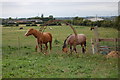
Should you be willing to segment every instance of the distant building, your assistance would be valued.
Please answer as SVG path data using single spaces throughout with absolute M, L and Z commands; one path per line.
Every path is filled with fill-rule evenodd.
M 75 17 L 55 17 L 56 20 L 71 20 Z
M 27 19 L 23 20 L 17 20 L 16 22 L 20 23 L 29 22 L 44 22 L 42 20 L 38 19 L 32 19 L 28 20 Z
M 105 19 L 99 18 L 89 18 L 86 20 L 94 21 L 92 22 L 97 21 L 103 21 Z

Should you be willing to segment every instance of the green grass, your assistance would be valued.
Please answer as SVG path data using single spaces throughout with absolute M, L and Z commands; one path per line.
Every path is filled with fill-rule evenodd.
M 73 32 L 70 27 L 66 26 L 50 26 L 54 29 L 50 30 L 48 28 L 44 31 L 49 32 L 51 32 L 53 36 L 53 46 L 52 50 L 49 55 L 45 55 L 39 52 L 35 52 L 35 48 L 36 42 L 35 38 L 32 36 L 26 37 L 24 36 L 25 32 L 31 27 L 24 27 L 24 29 L 20 31 L 18 27 L 11 27 L 13 28 L 8 27 L 4 27 L 2 31 L 2 44 L 3 42 L 2 49 L 2 74 L 3 78 L 117 78 L 118 76 L 118 64 L 117 66 L 118 59 L 116 58 L 111 58 L 107 59 L 106 60 L 105 55 L 97 54 L 92 55 L 90 39 L 94 36 L 92 30 L 91 32 L 89 27 L 79 26 L 74 26 L 77 31 L 77 33 L 82 33 L 86 35 L 87 37 L 87 53 L 82 55 L 80 46 L 77 47 L 79 54 L 77 54 L 73 53 L 72 55 L 63 53 L 61 49 L 62 49 L 62 45 L 66 37 Z M 116 38 L 118 33 L 117 32 L 115 29 L 109 28 L 99 28 L 100 37 L 105 38 Z M 59 42 L 60 43 L 56 45 L 54 42 L 57 39 Z M 39 27 L 38 27 L 34 27 L 32 28 L 39 29 Z

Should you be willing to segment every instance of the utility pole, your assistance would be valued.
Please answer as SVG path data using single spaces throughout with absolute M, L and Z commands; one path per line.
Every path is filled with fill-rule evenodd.
M 97 20 L 97 13 L 96 15 L 96 22 Z
M 38 12 L 38 16 L 39 18 L 39 14 Z
M 118 3 L 118 16 L 120 16 L 120 0 Z

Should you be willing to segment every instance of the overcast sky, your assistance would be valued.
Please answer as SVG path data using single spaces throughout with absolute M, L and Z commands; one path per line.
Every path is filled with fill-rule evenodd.
M 20 1 L 22 2 L 17 1 L 15 2 L 14 0 L 10 2 L 9 0 L 9 2 L 5 0 L 6 1 L 1 2 L 0 5 L 2 5 L 2 15 L 0 15 L 0 17 L 6 17 L 4 18 L 11 17 L 19 17 L 17 18 L 24 17 L 30 17 L 41 16 L 41 14 L 44 14 L 44 16 L 54 15 L 52 16 L 57 17 L 71 17 L 80 16 L 78 17 L 87 16 L 95 16 L 97 14 L 99 16 L 115 16 L 113 15 L 117 16 L 118 14 L 118 4 L 117 0 L 107 0 L 110 2 L 108 2 L 104 0 L 103 2 L 95 1 L 96 2 L 91 1 L 87 2 L 87 0 L 84 0 L 84 2 L 79 2 L 81 1 L 76 2 L 72 2 L 72 0 L 71 1 L 69 0 L 69 2 L 65 0 L 64 2 L 57 2 L 53 0 L 48 2 L 46 2 L 46 0 L 42 2 L 38 1 L 40 2 L 35 1 L 37 2 L 32 1 L 30 2 L 25 1 L 25 2 Z M 53 1 L 55 2 L 52 2 Z

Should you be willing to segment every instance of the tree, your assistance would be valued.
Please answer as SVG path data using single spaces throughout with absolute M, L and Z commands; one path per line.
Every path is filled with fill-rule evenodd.
M 73 23 L 72 21 L 73 25 L 82 25 L 83 23 L 83 18 L 78 17 L 74 17 L 76 18 L 73 18 Z
M 53 15 L 49 15 L 49 18 L 53 19 Z
M 11 18 L 13 17 L 9 17 L 9 20 L 13 19 Z
M 44 16 L 45 15 L 41 14 L 41 18 L 44 18 Z

